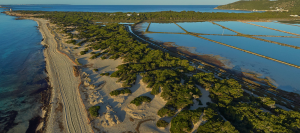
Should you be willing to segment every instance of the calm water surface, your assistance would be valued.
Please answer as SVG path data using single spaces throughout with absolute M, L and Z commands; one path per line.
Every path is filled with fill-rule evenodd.
M 278 23 L 266 22 L 251 22 L 251 23 L 267 27 L 276 29 L 285 31 L 293 33 L 300 34 L 300 27 L 289 25 L 282 24 Z
M 153 39 L 153 40 L 165 42 L 173 42 L 177 45 L 186 47 L 189 51 L 196 54 L 205 55 L 210 55 L 216 57 L 225 64 L 225 68 L 231 69 L 235 71 L 241 71 L 246 72 L 255 73 L 262 78 L 266 78 L 267 77 L 273 80 L 273 84 L 282 89 L 288 91 L 300 93 L 300 84 L 298 76 L 300 75 L 300 69 L 289 66 L 273 61 L 250 54 L 234 49 L 212 42 L 203 39 L 188 35 L 178 34 L 164 34 L 153 33 L 149 34 L 144 34 L 148 37 Z M 300 65 L 300 50 L 282 46 L 275 44 L 270 43 L 243 37 L 233 36 L 223 36 L 205 35 L 201 35 L 204 37 L 221 42 L 244 49 L 274 58 L 298 65 Z M 214 29 L 215 25 L 211 25 L 207 23 L 200 22 L 194 23 L 185 22 L 187 23 L 180 23 L 178 24 L 189 31 L 200 33 L 207 31 L 202 29 Z M 272 40 L 280 42 L 284 42 L 291 45 L 295 45 L 299 44 L 299 38 L 287 38 L 265 37 L 264 39 Z M 260 26 L 258 31 L 253 30 L 251 25 L 245 25 L 247 26 L 236 28 L 240 31 L 250 31 L 254 34 L 261 34 L 260 29 Z M 271 34 L 276 35 L 285 35 L 281 33 L 273 30 L 263 29 L 264 33 L 267 35 Z M 219 23 L 228 25 L 232 27 L 236 24 L 244 24 L 240 22 L 217 22 Z M 139 29 L 144 29 L 149 25 L 143 24 L 138 25 Z M 205 32 L 213 34 L 218 32 L 223 29 L 219 29 L 217 30 L 212 30 L 212 32 Z M 161 29 L 161 31 L 169 31 L 168 27 Z M 205 26 L 200 25 L 204 24 Z M 197 27 L 204 27 L 200 28 Z
M 296 46 L 300 47 L 300 38 L 289 38 L 275 37 L 258 37 L 260 38 L 273 41 L 287 44 Z
M 300 66 L 300 50 L 271 43 L 261 41 L 249 38 L 234 36 L 210 36 L 207 35 L 203 36 L 203 37 L 211 39 L 217 41 L 222 42 L 229 45 L 237 47 L 243 49 L 273 58 L 280 60 Z
M 45 62 L 44 64 L 43 48 L 40 44 L 42 37 L 38 30 L 35 26 L 37 26 L 37 22 L 30 20 L 14 20 L 14 18 L 1 13 L 0 16 L 0 41 L 1 39 L 0 47 L 1 51 L 0 58 L 0 125 L 0 133 L 10 132 L 13 133 L 27 132 L 29 125 L 29 120 L 39 115 L 41 106 L 39 93 L 47 88 L 47 84 L 44 78 L 47 76 L 44 74 Z M 4 9 L 0 9 L 1 12 Z
M 173 23 L 151 23 L 150 28 L 149 26 L 149 31 L 156 32 L 174 32 L 181 33 L 185 33 L 185 31 L 184 31 L 175 24 Z
M 176 23 L 186 30 L 190 32 L 198 33 L 209 34 L 237 34 L 229 30 L 224 29 L 221 27 L 217 25 L 215 25 L 209 22 L 193 22 L 195 23 L 188 22 L 182 23 L 180 22 Z
M 269 35 L 286 36 L 293 36 L 293 35 L 277 31 L 276 31 L 269 29 L 264 28 L 252 25 L 240 22 L 232 21 L 228 21 L 230 22 L 215 22 L 217 23 L 231 29 L 244 34 L 257 35 Z M 283 23 L 282 25 L 284 25 Z

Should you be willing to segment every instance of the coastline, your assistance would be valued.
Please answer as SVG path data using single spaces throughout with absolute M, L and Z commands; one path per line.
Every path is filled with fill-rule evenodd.
M 48 48 L 47 49 L 47 45 L 44 41 L 46 37 L 43 31 L 41 30 L 40 29 L 41 24 L 37 21 L 31 18 L 27 18 L 29 19 L 37 22 L 39 31 L 41 33 L 43 40 L 42 38 L 41 44 L 45 47 L 44 51 L 43 51 L 46 64 L 45 73 L 46 71 L 47 76 L 46 80 L 48 84 L 48 89 L 44 92 L 41 93 L 41 100 L 43 105 L 41 110 L 42 112 L 41 116 L 41 120 L 37 128 L 36 127 L 36 132 L 42 132 L 44 131 L 46 126 L 47 126 L 47 119 L 48 119 L 50 115 L 51 105 L 50 103 L 51 101 L 53 90 L 53 86 L 52 88 L 51 83 L 49 75 L 47 65 L 48 67 L 49 61 L 47 59 L 47 52 L 46 52 Z
M 65 125 L 59 121 L 59 125 L 56 125 L 56 119 L 58 118 L 63 119 L 62 116 L 65 115 L 62 109 L 57 110 L 59 109 L 57 108 L 61 108 L 61 94 L 60 85 L 57 85 L 58 80 L 56 76 L 58 72 L 55 70 L 59 70 L 54 68 L 53 67 L 54 59 L 50 56 L 53 56 L 51 52 L 55 52 L 52 50 L 54 50 L 60 54 L 56 54 L 62 57 L 60 58 L 67 58 L 67 60 L 69 60 L 68 66 L 69 64 L 69 70 L 73 71 L 71 66 L 75 65 L 74 61 L 67 55 L 61 52 L 57 49 L 58 45 L 57 42 L 48 42 L 48 39 L 52 37 L 55 40 L 53 36 L 55 35 L 51 34 L 51 36 L 47 35 L 46 31 L 44 30 L 49 30 L 47 26 L 46 25 L 47 21 L 42 19 L 38 19 L 29 17 L 21 18 L 23 19 L 28 19 L 33 20 L 37 22 L 39 31 L 41 34 L 43 38 L 41 43 L 45 48 L 43 52 L 44 54 L 46 64 L 45 73 L 46 71 L 48 77 L 45 79 L 48 83 L 48 89 L 45 91 L 41 93 L 41 99 L 40 99 L 42 103 L 41 112 L 39 120 L 34 120 L 40 122 L 36 128 L 36 132 L 64 132 L 63 130 L 59 131 L 57 129 Z M 78 90 L 78 86 L 77 86 L 80 82 L 77 77 L 77 83 L 74 84 L 74 89 Z M 86 114 L 82 114 L 81 116 L 87 118 Z M 5 14 L 15 16 L 19 17 L 17 16 L 19 15 L 14 15 L 7 13 Z M 58 64 L 63 64 L 68 62 L 61 62 Z M 73 73 L 68 73 L 69 75 L 73 76 Z M 82 124 L 87 126 L 90 124 Z M 71 123 L 70 120 L 69 122 L 65 122 L 67 123 Z M 74 97 L 75 97 L 79 95 L 74 95 Z M 88 132 L 92 132 L 90 129 Z M 85 107 L 83 107 L 84 109 L 85 111 Z M 88 123 L 87 121 L 86 119 L 86 123 Z

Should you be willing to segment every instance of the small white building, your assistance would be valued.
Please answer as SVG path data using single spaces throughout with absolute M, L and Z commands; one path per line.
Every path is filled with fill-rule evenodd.
M 11 7 L 10 9 L 10 13 L 12 11 Z
M 128 17 L 132 16 L 132 14 L 127 14 Z
M 299 17 L 299 15 L 289 15 L 292 17 Z

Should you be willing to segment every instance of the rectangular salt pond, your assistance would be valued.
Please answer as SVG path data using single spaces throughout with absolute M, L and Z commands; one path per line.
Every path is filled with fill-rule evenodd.
M 264 28 L 252 25 L 240 22 L 233 21 L 230 21 L 226 22 L 215 22 L 221 25 L 236 31 L 244 34 L 255 35 L 268 35 L 285 36 L 295 36 L 290 34 L 289 34 L 277 31 L 276 31 L 269 29 Z
M 300 38 L 291 38 L 277 37 L 257 37 L 260 38 L 273 41 L 287 44 L 296 46 L 300 47 Z
M 148 22 L 144 22 L 144 23 L 137 24 L 134 28 L 136 28 L 134 29 L 140 32 L 144 32 L 147 28 L 149 24 Z
M 293 33 L 300 34 L 300 27 L 296 26 L 289 25 L 277 23 L 271 22 L 248 22 L 250 23 L 259 25 L 267 27 L 272 28 L 279 30 L 281 30 Z
M 181 23 L 183 22 L 177 22 L 177 24 L 181 26 L 183 28 L 189 32 L 199 33 L 208 34 L 227 34 L 236 35 L 236 33 L 226 29 L 224 29 L 221 27 L 217 25 L 215 25 L 210 22 L 187 22 Z
M 215 43 L 205 40 L 192 36 L 188 35 L 170 34 L 145 34 L 146 36 L 155 40 L 166 42 L 173 42 L 177 45 L 182 46 L 189 48 L 191 52 L 201 54 L 206 54 L 219 55 L 222 57 L 224 57 L 230 61 L 230 63 L 226 63 L 227 67 L 231 68 L 238 71 L 240 70 L 246 72 L 253 72 L 262 74 L 262 78 L 267 76 L 273 79 L 277 83 L 273 83 L 281 89 L 288 91 L 300 93 L 300 83 L 299 81 L 300 69 L 296 68 L 276 62 L 250 54 L 234 49 Z M 231 38 L 226 38 L 229 39 Z
M 154 32 L 168 32 L 181 33 L 185 33 L 185 31 L 184 31 L 175 24 L 173 23 L 151 23 L 150 28 L 149 26 L 149 31 Z
M 249 38 L 242 37 L 236 36 L 216 36 L 204 35 L 203 37 L 207 38 L 220 42 L 233 46 L 246 50 L 259 54 L 273 58 L 283 61 L 300 66 L 300 50 L 288 47 L 275 44 L 267 42 L 265 42 Z

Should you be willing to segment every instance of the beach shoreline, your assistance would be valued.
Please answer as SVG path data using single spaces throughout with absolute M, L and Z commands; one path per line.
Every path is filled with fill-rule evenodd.
M 57 49 L 58 45 L 55 38 L 53 34 L 49 34 L 50 32 L 47 26 L 47 21 L 43 19 L 39 19 L 27 17 L 25 19 L 35 20 L 38 24 L 38 28 L 43 37 L 41 44 L 45 46 L 44 53 L 46 64 L 46 71 L 48 75 L 48 79 L 47 80 L 49 85 L 49 89 L 44 93 L 42 93 L 42 99 L 43 103 L 42 112 L 41 116 L 42 120 L 36 130 L 38 132 L 63 132 L 68 129 L 68 123 L 74 122 L 67 120 L 67 115 L 73 112 L 71 110 L 67 111 L 63 110 L 61 106 L 63 101 L 62 96 L 66 94 L 61 94 L 62 92 L 61 86 L 64 86 L 64 84 L 58 84 L 59 81 L 57 81 L 59 77 L 55 76 L 59 73 L 69 76 L 73 76 L 73 73 L 64 73 L 60 71 L 55 67 L 54 62 L 58 62 L 51 56 L 58 55 L 59 58 L 64 58 L 70 61 L 61 62 L 58 64 L 62 64 L 66 63 L 68 68 L 69 72 L 72 71 L 72 66 L 75 65 L 73 60 L 65 54 L 61 52 Z M 89 126 L 86 114 L 81 115 L 83 122 L 87 124 L 83 124 L 87 132 L 92 132 Z M 80 82 L 78 78 L 75 78 L 75 81 L 71 84 L 73 84 L 73 89 L 79 90 L 77 86 Z M 76 94 L 72 97 L 79 99 Z M 72 128 L 78 128 L 79 124 L 77 125 Z M 80 108 L 85 110 L 85 107 L 80 107 Z M 49 39 L 53 39 L 50 42 Z M 79 103 L 78 106 L 82 106 Z M 81 111 L 78 112 L 81 114 Z M 75 104 L 76 103 L 70 103 Z M 60 118 L 60 120 L 57 119 Z M 63 104 L 64 105 L 67 103 Z M 81 131 L 84 132 L 86 131 Z

